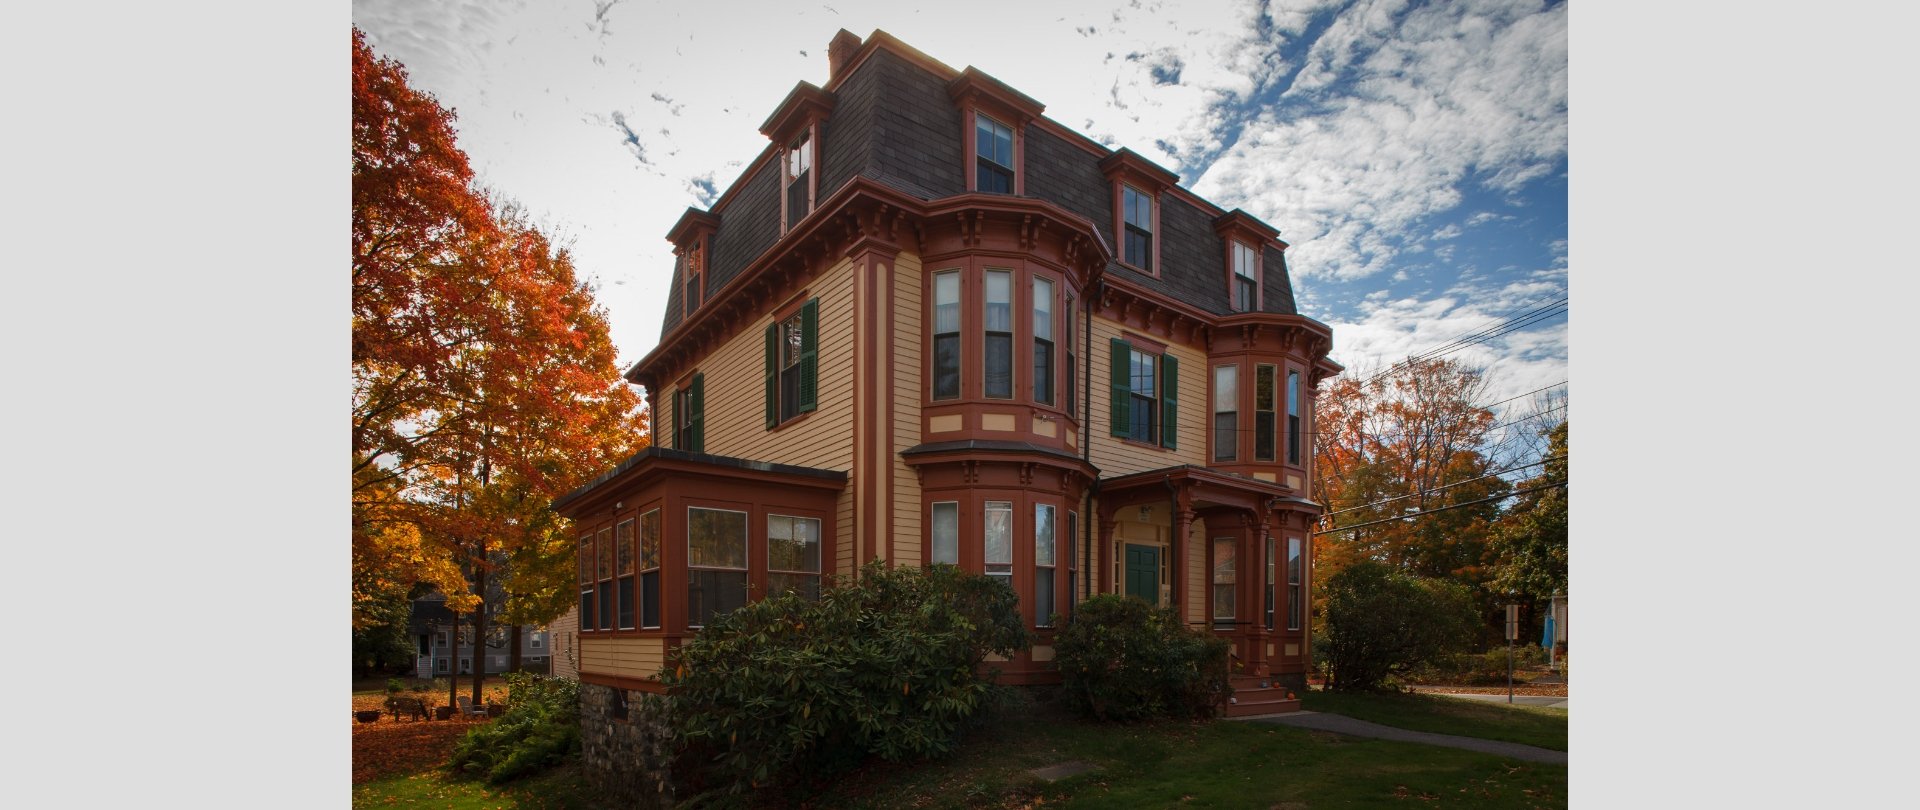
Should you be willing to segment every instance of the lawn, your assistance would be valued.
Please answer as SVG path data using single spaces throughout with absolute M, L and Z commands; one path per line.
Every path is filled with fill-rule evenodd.
M 1311 691 L 1303 697 L 1303 709 L 1333 713 L 1404 729 L 1506 741 L 1563 751 L 1567 750 L 1567 710 L 1488 703 L 1423 694 L 1355 694 L 1335 692 Z
M 953 755 L 935 762 L 895 764 L 873 762 L 850 774 L 810 786 L 808 798 L 768 796 L 766 805 L 826 808 L 1113 807 L 1289 808 L 1420 804 L 1439 807 L 1548 808 L 1566 807 L 1567 767 L 1523 762 L 1450 748 L 1356 738 L 1253 721 L 1171 722 L 1103 726 L 1081 721 L 1060 708 L 1025 697 L 971 734 Z M 419 757 L 361 776 L 361 747 L 380 726 L 398 726 L 388 734 L 471 727 L 461 723 L 388 723 L 356 728 L 354 807 L 571 810 L 609 806 L 587 787 L 577 767 L 564 768 L 502 788 L 447 777 L 432 768 L 444 761 L 455 737 L 417 740 Z M 1540 744 L 1552 736 L 1532 726 L 1550 715 L 1426 696 L 1325 696 L 1316 692 L 1307 697 L 1310 709 L 1333 710 L 1321 697 L 1347 701 L 1355 716 L 1407 727 Z M 1049 785 L 1027 771 L 1074 760 L 1093 763 L 1099 770 Z M 1564 749 L 1564 713 L 1559 713 L 1559 748 Z

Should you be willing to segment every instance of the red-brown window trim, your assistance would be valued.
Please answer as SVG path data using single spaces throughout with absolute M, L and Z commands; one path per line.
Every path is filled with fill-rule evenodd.
M 1228 236 L 1224 241 L 1226 254 L 1225 261 L 1225 280 L 1228 298 L 1228 307 L 1230 311 L 1241 311 L 1234 308 L 1236 288 L 1236 275 L 1234 267 L 1234 249 L 1236 245 L 1245 245 L 1253 257 L 1253 267 L 1254 295 L 1251 309 L 1243 311 L 1254 312 L 1264 311 L 1265 282 L 1264 277 L 1264 248 L 1262 244 L 1242 237 Z
M 927 489 L 922 492 L 921 507 L 927 518 L 921 539 L 922 565 L 932 566 L 932 511 L 934 503 L 957 502 L 957 569 L 977 574 L 985 573 L 985 554 L 986 504 L 990 501 L 1011 503 L 1012 586 L 1019 598 L 1019 609 L 1028 629 L 1051 632 L 1060 628 L 1039 625 L 1041 618 L 1035 615 L 1034 593 L 1037 570 L 1035 540 L 1037 505 L 1049 505 L 1055 507 L 1055 612 L 1066 613 L 1061 608 L 1074 585 L 1070 578 L 1075 569 L 1059 560 L 1071 556 L 1073 538 L 1064 538 L 1065 514 L 1077 512 L 1077 506 L 1060 494 L 1015 487 L 973 487 Z
M 1179 177 L 1128 149 L 1121 148 L 1099 162 L 1099 167 L 1111 186 L 1112 213 L 1111 230 L 1117 263 L 1124 267 L 1156 278 L 1160 276 L 1163 238 L 1163 227 L 1161 219 L 1162 193 L 1175 186 Z M 1124 248 L 1126 230 L 1123 187 L 1130 186 L 1150 199 L 1152 208 L 1152 229 L 1149 260 L 1150 267 L 1142 268 L 1126 261 Z
M 1025 122 L 990 109 L 983 110 L 978 104 L 969 104 L 961 109 L 964 132 L 965 176 L 967 192 L 978 192 L 977 116 L 985 115 L 992 120 L 1005 126 L 1011 131 L 1013 140 L 1012 195 L 1020 196 L 1025 194 L 1024 174 L 1026 143 Z
M 1042 115 L 1045 106 L 973 67 L 968 67 L 948 83 L 949 96 L 961 112 L 965 188 L 969 192 L 978 192 L 976 141 L 976 115 L 984 114 L 1009 128 L 1012 132 L 1014 156 L 1012 194 L 1017 196 L 1025 193 L 1024 179 L 1026 132 L 1027 126 Z
M 1064 377 L 1075 372 L 1065 364 L 1061 341 L 1063 333 L 1063 303 L 1069 295 L 1079 302 L 1079 291 L 1071 288 L 1069 274 L 1044 263 L 998 256 L 966 256 L 927 261 L 927 266 L 937 268 L 924 274 L 922 324 L 923 365 L 922 408 L 974 404 L 994 407 L 1019 406 L 1062 417 L 1077 431 L 1079 416 L 1065 409 L 1061 393 Z M 985 395 L 985 335 L 986 273 L 991 270 L 1011 273 L 1012 343 L 1012 397 L 991 399 Z M 946 273 L 958 273 L 960 291 L 959 394 L 956 398 L 934 399 L 937 322 L 937 279 Z M 1038 403 L 1033 396 L 1033 279 L 1037 277 L 1053 283 L 1051 312 L 1055 345 L 1052 404 Z M 1086 362 L 1077 350 L 1071 352 L 1076 362 Z

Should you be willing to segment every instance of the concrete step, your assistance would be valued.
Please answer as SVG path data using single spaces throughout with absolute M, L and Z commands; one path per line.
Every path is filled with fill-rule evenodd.
M 1284 691 L 1280 691 L 1277 695 L 1261 695 L 1257 697 L 1242 693 L 1236 695 L 1233 701 L 1224 706 L 1224 716 L 1231 718 L 1285 714 L 1300 711 L 1302 702 L 1297 699 L 1289 700 L 1284 697 Z M 1272 692 L 1275 690 L 1260 690 L 1264 692 Z

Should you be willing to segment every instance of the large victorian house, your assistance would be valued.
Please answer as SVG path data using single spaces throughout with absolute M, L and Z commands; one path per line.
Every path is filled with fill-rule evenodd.
M 1230 640 L 1238 674 L 1232 715 L 1290 710 L 1284 687 L 1304 690 L 1308 658 L 1309 527 L 1321 510 L 1311 491 L 1311 411 L 1317 383 L 1335 372 L 1328 326 L 1298 315 L 1277 230 L 1240 210 L 1224 210 L 1181 187 L 1177 176 L 1127 149 L 1113 151 L 1044 116 L 1042 104 L 972 67 L 956 71 L 879 30 L 865 40 L 843 30 L 831 42 L 826 86 L 799 83 L 760 128 L 770 143 L 707 211 L 689 209 L 667 233 L 677 257 L 661 343 L 626 374 L 645 389 L 655 418 L 654 445 L 554 504 L 579 527 L 579 673 L 588 706 L 624 705 L 628 691 L 660 691 L 652 676 L 709 618 L 767 594 L 791 589 L 808 594 L 876 559 L 895 566 L 949 563 L 1008 582 L 1037 642 L 998 667 L 1013 684 L 1053 682 L 1051 632 L 1088 594 L 1121 593 L 1173 608 L 1192 625 Z

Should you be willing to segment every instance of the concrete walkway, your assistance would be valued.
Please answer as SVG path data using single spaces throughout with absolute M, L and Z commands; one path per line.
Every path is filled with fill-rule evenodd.
M 1561 764 L 1567 764 L 1567 752 L 1508 742 L 1408 730 L 1378 724 L 1330 713 L 1300 711 L 1287 714 L 1249 719 L 1254 722 L 1266 722 L 1356 736 L 1437 745 L 1481 752 L 1528 761 Z
M 1511 704 L 1516 705 L 1562 709 L 1568 709 L 1568 698 L 1556 696 L 1514 695 Z M 1495 695 L 1468 693 L 1420 692 L 1423 694 L 1501 704 L 1507 704 L 1508 696 L 1504 694 Z

